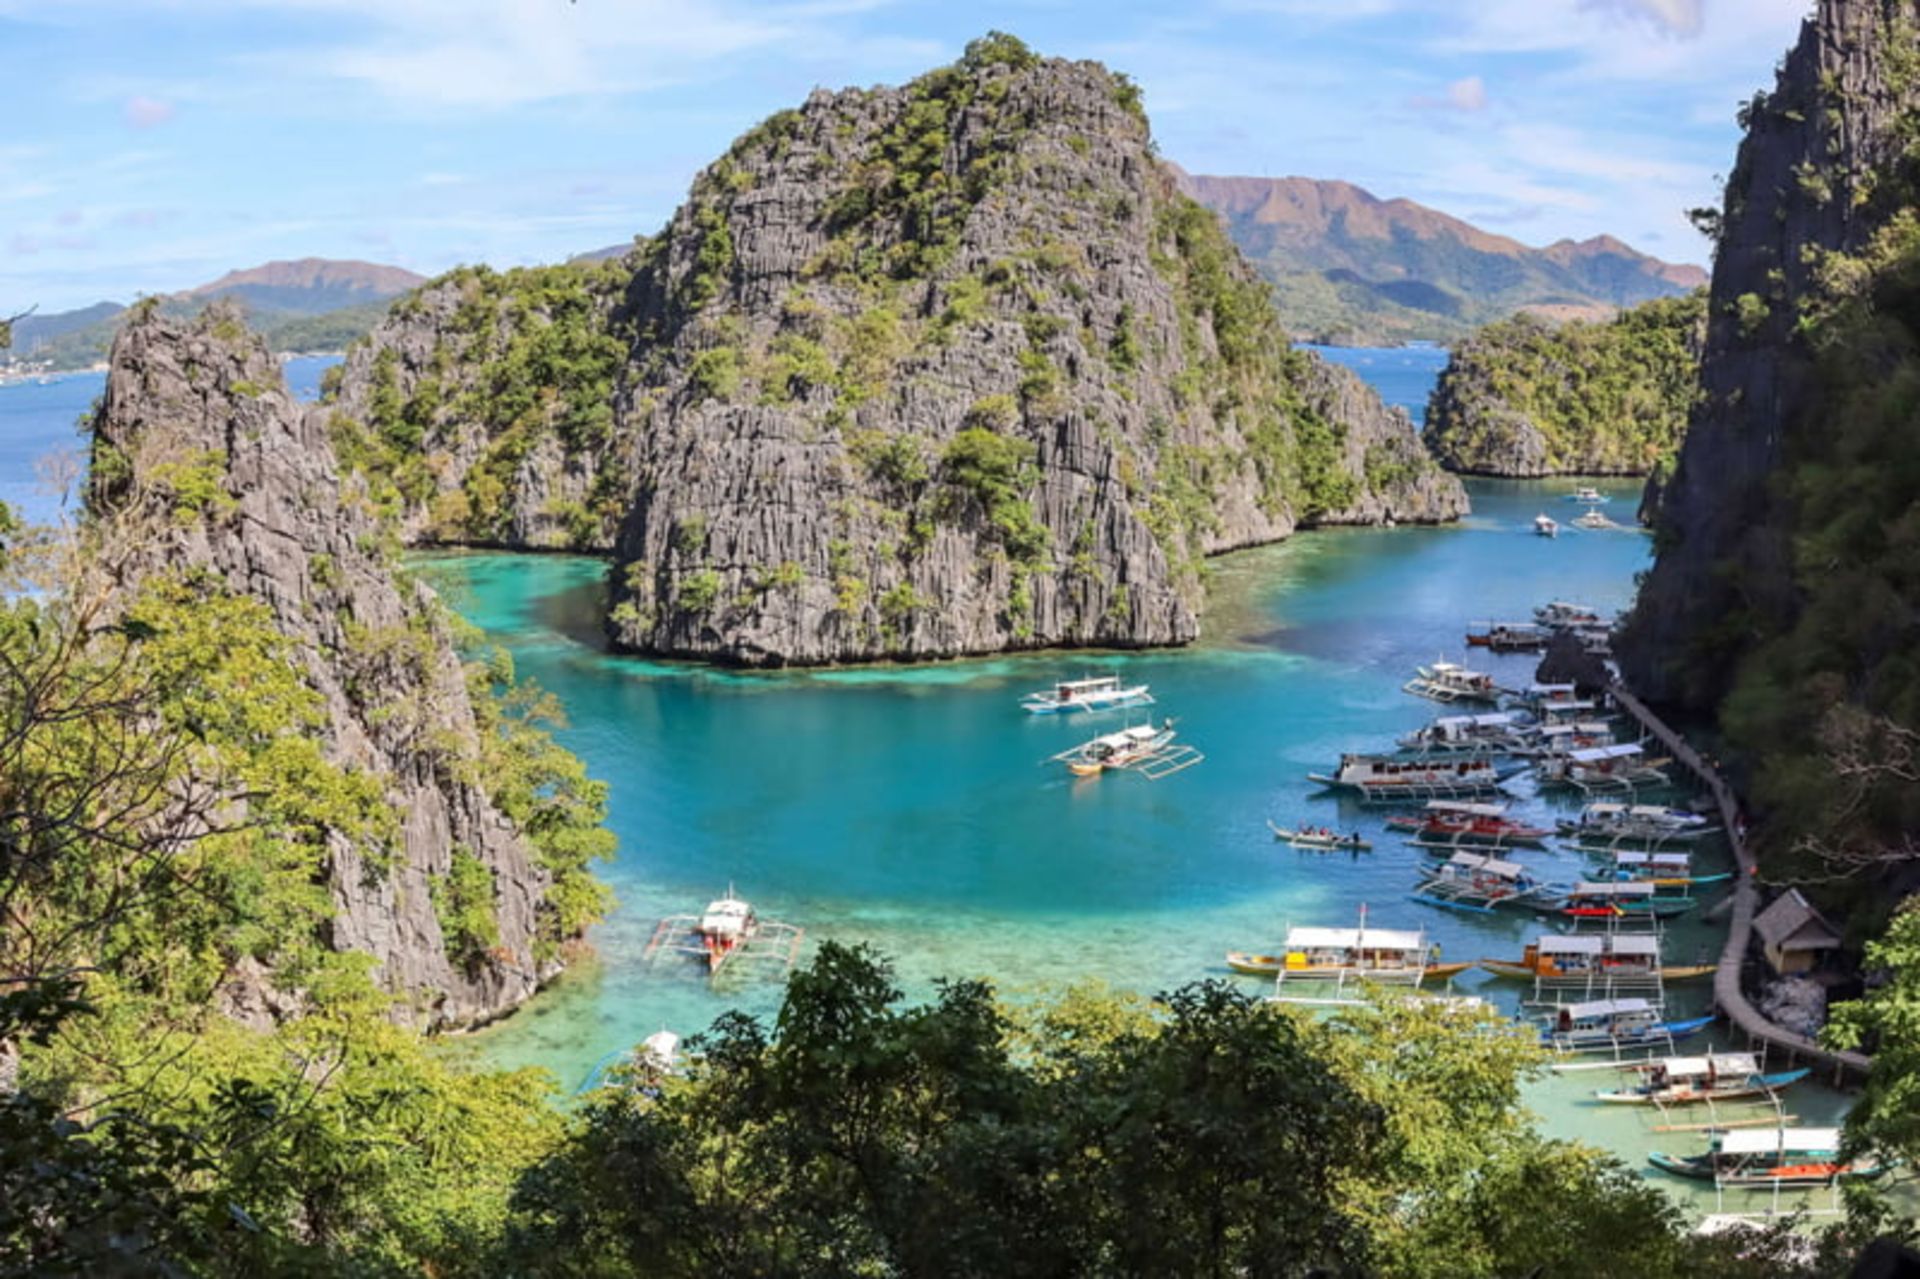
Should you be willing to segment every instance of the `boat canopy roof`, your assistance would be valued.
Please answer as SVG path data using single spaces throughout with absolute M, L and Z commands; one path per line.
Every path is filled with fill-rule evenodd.
M 1055 686 L 1059 691 L 1088 691 L 1106 687 L 1113 687 L 1119 685 L 1119 677 L 1115 675 L 1105 675 L 1058 682 Z
M 1653 1011 L 1653 1005 L 1645 998 L 1619 998 L 1567 1004 L 1561 1010 L 1574 1019 L 1594 1018 Z
M 1447 800 L 1430 800 L 1425 807 L 1427 812 L 1495 818 L 1504 816 L 1507 810 L 1507 804 Z
M 737 931 L 752 914 L 752 908 L 745 901 L 730 897 L 710 902 L 701 916 L 699 927 L 702 931 L 713 932 Z
M 1581 954 L 1598 956 L 1604 952 L 1606 937 L 1597 934 L 1575 935 L 1546 934 L 1537 941 L 1538 952 L 1543 955 L 1568 954 Z
M 1095 738 L 1088 745 L 1098 744 L 1117 749 L 1134 746 L 1150 741 L 1161 731 L 1150 725 L 1137 725 Z
M 1581 816 L 1582 821 L 1610 820 L 1623 816 L 1628 812 L 1628 805 L 1615 801 L 1591 802 L 1582 809 Z
M 1571 895 L 1577 897 L 1612 897 L 1635 898 L 1652 896 L 1656 891 L 1656 885 L 1642 881 L 1581 881 L 1575 885 Z
M 1621 867 L 1644 867 L 1685 871 L 1690 865 L 1690 854 L 1683 852 L 1623 852 L 1614 855 L 1615 864 Z
M 1619 743 L 1610 745 L 1587 748 L 1570 752 L 1568 758 L 1581 763 L 1593 763 L 1637 757 L 1644 753 L 1643 749 L 1638 743 Z
M 1662 1064 L 1670 1075 L 1751 1075 L 1760 1073 L 1760 1063 L 1753 1053 L 1732 1052 L 1728 1053 L 1710 1053 L 1702 1056 L 1669 1058 Z
M 1840 1130 L 1836 1128 L 1782 1128 L 1778 1129 L 1737 1129 L 1722 1134 L 1719 1148 L 1722 1153 L 1747 1155 L 1798 1152 L 1830 1152 L 1839 1149 Z
M 1589 699 L 1565 699 L 1546 702 L 1540 708 L 1544 713 L 1557 716 L 1572 712 L 1587 711 L 1597 709 L 1597 703 Z
M 1653 934 L 1643 933 L 1616 934 L 1606 939 L 1609 943 L 1607 952 L 1616 956 L 1648 956 L 1657 958 L 1660 951 L 1659 938 Z
M 1623 809 L 1634 817 L 1683 824 L 1705 824 L 1706 819 L 1699 815 L 1659 805 L 1626 805 Z
M 1453 855 L 1447 864 L 1466 870 L 1473 870 L 1507 879 L 1518 879 L 1525 876 L 1525 868 L 1515 863 L 1484 855 L 1467 852 L 1458 852 Z
M 1534 696 L 1545 696 L 1572 695 L 1576 690 L 1576 685 L 1572 683 L 1544 683 L 1536 682 L 1529 685 L 1528 694 Z
M 1442 727 L 1452 729 L 1460 729 L 1476 727 L 1491 728 L 1512 726 L 1520 719 L 1516 712 L 1491 712 L 1481 714 L 1448 716 L 1440 717 L 1434 721 L 1434 727 Z
M 1297 927 L 1289 930 L 1286 941 L 1287 949 L 1328 949 L 1421 952 L 1425 949 L 1425 934 L 1417 931 L 1377 929 Z

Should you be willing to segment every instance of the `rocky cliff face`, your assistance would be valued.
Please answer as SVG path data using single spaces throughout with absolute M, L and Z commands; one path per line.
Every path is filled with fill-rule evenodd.
M 1798 334 L 1803 316 L 1835 290 L 1873 237 L 1899 211 L 1900 199 L 1887 182 L 1911 136 L 1900 126 L 1920 101 L 1914 0 L 1822 0 L 1781 67 L 1772 93 L 1760 93 L 1741 111 L 1746 134 L 1727 185 L 1719 225 L 1699 401 L 1674 476 L 1660 489 L 1657 514 L 1658 556 L 1619 648 L 1624 668 L 1637 687 L 1655 699 L 1707 708 L 1719 700 L 1735 667 L 1728 659 L 1764 628 L 1778 628 L 1796 609 L 1786 523 L 1770 491 L 1789 426 L 1807 415 L 1815 393 L 1811 353 Z
M 1705 329 L 1704 294 L 1653 301 L 1602 323 L 1575 322 L 1557 327 L 1525 316 L 1489 326 L 1455 347 L 1430 399 L 1423 437 L 1430 451 L 1448 469 L 1463 473 L 1519 477 L 1614 474 L 1645 475 L 1672 458 L 1682 439 L 1697 391 L 1699 357 Z
M 618 264 L 563 268 L 570 283 L 465 275 L 428 289 L 353 357 L 339 388 L 338 411 L 376 441 L 418 434 L 424 463 L 409 479 L 409 519 L 422 536 L 480 533 L 510 545 L 613 547 L 611 631 L 621 647 L 755 665 L 937 657 L 1032 646 L 1178 644 L 1196 637 L 1200 556 L 1284 537 L 1312 522 L 1449 520 L 1465 511 L 1463 490 L 1425 461 L 1409 427 L 1352 378 L 1288 347 L 1264 291 L 1211 216 L 1175 190 L 1129 84 L 1099 66 L 1038 59 L 1013 40 L 978 41 L 963 61 L 900 88 L 821 93 L 758 126 L 704 173 L 669 226 Z M 558 369 L 521 396 L 522 368 Z
M 391 558 L 392 534 L 360 480 L 341 475 L 323 415 L 293 401 L 267 348 L 222 303 L 195 320 L 170 319 L 152 310 L 127 325 L 115 345 L 104 399 L 95 419 L 90 499 L 95 516 L 121 539 L 100 554 L 128 588 L 163 570 L 210 574 L 232 591 L 264 600 L 301 655 L 306 679 L 326 699 L 329 754 L 338 764 L 381 780 L 399 822 L 398 847 L 371 849 L 336 840 L 327 874 L 335 906 L 332 945 L 373 955 L 381 982 L 403 996 L 417 1023 L 429 1028 L 471 1025 L 513 1009 L 559 968 L 548 897 L 555 880 L 535 847 L 486 790 L 482 720 L 444 617 L 427 588 L 404 581 Z M 478 864 L 491 888 L 492 947 L 456 958 L 437 908 L 456 858 Z

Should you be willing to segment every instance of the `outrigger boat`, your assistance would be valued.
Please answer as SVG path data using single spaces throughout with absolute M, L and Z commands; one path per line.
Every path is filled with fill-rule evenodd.
M 1543 828 L 1531 827 L 1506 816 L 1507 806 L 1503 804 L 1437 800 L 1429 802 L 1420 814 L 1391 816 L 1385 822 L 1390 828 L 1414 833 L 1414 843 L 1429 849 L 1450 850 L 1460 846 L 1496 848 L 1524 844 L 1539 844 L 1550 832 Z
M 1655 1151 L 1647 1159 L 1654 1167 L 1681 1177 L 1713 1181 L 1720 1186 L 1791 1186 L 1824 1185 L 1841 1180 L 1871 1180 L 1885 1174 L 1893 1163 L 1871 1155 L 1861 1160 L 1844 1160 L 1840 1157 L 1841 1131 L 1834 1128 L 1780 1128 L 1768 1129 L 1739 1129 L 1715 1133 L 1706 1152 L 1693 1156 L 1675 1156 Z
M 1537 766 L 1541 784 L 1570 786 L 1582 790 L 1625 789 L 1666 784 L 1670 780 L 1660 766 L 1667 761 L 1649 761 L 1639 743 L 1617 743 L 1612 745 L 1586 748 L 1540 759 Z
M 1536 535 L 1548 538 L 1556 538 L 1560 527 L 1558 523 L 1546 514 L 1542 513 L 1537 515 L 1533 523 L 1533 531 Z
M 1490 622 L 1481 624 L 1478 628 L 1470 627 L 1465 636 L 1466 643 L 1471 646 L 1486 647 L 1495 652 L 1512 652 L 1537 651 L 1544 648 L 1551 638 L 1551 633 L 1536 623 L 1516 622 Z
M 1053 714 L 1077 711 L 1094 711 L 1149 704 L 1154 702 L 1145 683 L 1124 688 L 1118 676 L 1099 676 L 1057 683 L 1051 689 L 1031 693 L 1020 702 L 1024 709 L 1035 714 Z
M 1201 762 L 1205 756 L 1189 745 L 1175 745 L 1173 722 L 1170 718 L 1160 726 L 1143 725 L 1131 727 L 1097 737 L 1051 757 L 1050 761 L 1063 763 L 1076 777 L 1096 777 L 1109 769 L 1122 769 L 1136 772 L 1150 780 L 1156 780 Z
M 1499 701 L 1501 693 L 1491 676 L 1452 662 L 1437 661 L 1431 665 L 1416 667 L 1416 676 L 1403 686 L 1403 691 L 1441 702 L 1475 701 L 1490 703 Z
M 1516 694 L 1519 701 L 1537 712 L 1548 706 L 1575 702 L 1578 698 L 1577 685 L 1570 683 L 1547 683 L 1535 682 Z
M 1535 729 L 1530 744 L 1518 753 L 1537 758 L 1545 758 L 1569 755 L 1574 751 L 1614 745 L 1615 739 L 1611 723 L 1603 720 L 1573 720 L 1565 723 L 1556 718 L 1553 722 L 1544 723 Z
M 1585 806 L 1576 819 L 1559 823 L 1560 835 L 1588 845 L 1644 844 L 1653 846 L 1693 842 L 1719 829 L 1702 816 L 1682 810 L 1656 805 L 1633 805 L 1617 802 L 1595 802 Z
M 1525 908 L 1548 904 L 1564 894 L 1564 889 L 1536 879 L 1517 864 L 1481 854 L 1460 851 L 1425 875 L 1410 900 L 1444 908 L 1490 914 L 1501 905 Z
M 1695 887 L 1728 881 L 1733 877 L 1727 872 L 1696 876 L 1691 873 L 1691 855 L 1684 852 L 1619 852 L 1611 855 L 1609 859 L 1614 878 L 1621 881 L 1650 883 L 1657 889 L 1688 891 Z
M 1371 851 L 1373 844 L 1357 833 L 1344 836 L 1330 830 L 1305 828 L 1297 829 L 1284 828 L 1270 821 L 1268 825 L 1276 838 L 1297 847 L 1325 850 L 1358 851 Z
M 1514 775 L 1519 769 L 1500 770 L 1485 756 L 1439 760 L 1404 759 L 1371 755 L 1344 754 L 1334 773 L 1308 773 L 1307 779 L 1328 788 L 1358 791 L 1364 802 L 1394 802 L 1470 796 L 1498 790 L 1505 779 Z
M 1710 1014 L 1679 1020 L 1665 1020 L 1656 1005 L 1646 998 L 1628 997 L 1596 1000 L 1563 1005 L 1548 1016 L 1541 1037 L 1543 1046 L 1565 1052 L 1612 1050 L 1670 1043 L 1702 1031 L 1716 1019 Z
M 1612 919 L 1628 916 L 1647 918 L 1669 918 L 1690 912 L 1698 903 L 1694 898 L 1661 895 L 1655 883 L 1646 880 L 1583 881 L 1575 885 L 1557 909 L 1560 914 L 1577 920 L 1592 919 Z
M 1588 605 L 1567 601 L 1555 600 L 1534 609 L 1535 620 L 1542 625 L 1555 630 L 1604 625 L 1603 619 L 1598 611 Z
M 1662 965 L 1659 937 L 1644 933 L 1568 935 L 1546 932 L 1527 944 L 1519 961 L 1482 958 L 1477 965 L 1496 977 L 1537 981 L 1544 985 L 1575 985 L 1609 981 L 1673 982 L 1704 979 L 1715 973 L 1717 964 Z
M 1513 754 L 1525 750 L 1528 726 L 1519 713 L 1510 711 L 1440 717 L 1412 732 L 1395 739 L 1403 750 L 1418 753 L 1452 753 Z
M 1810 1067 L 1765 1074 L 1755 1054 L 1741 1052 L 1685 1057 L 1670 1057 L 1635 1067 L 1646 1075 L 1644 1082 L 1626 1089 L 1595 1091 L 1596 1100 L 1607 1103 L 1669 1106 L 1770 1096 L 1810 1074 Z
M 1437 963 L 1438 948 L 1430 944 L 1424 931 L 1368 928 L 1363 905 L 1358 928 L 1290 927 L 1281 956 L 1229 952 L 1226 962 L 1234 971 L 1276 977 L 1276 999 L 1287 999 L 1280 992 L 1286 982 L 1306 980 L 1330 981 L 1342 985 L 1350 979 L 1363 979 L 1379 983 L 1417 986 L 1429 978 L 1443 980 L 1464 972 L 1470 963 Z M 1309 999 L 1298 1002 L 1325 1002 Z
M 735 959 L 773 959 L 791 967 L 805 933 L 798 927 L 760 918 L 748 903 L 736 897 L 730 887 L 727 896 L 711 902 L 701 914 L 669 916 L 660 920 L 643 956 L 650 961 L 667 952 L 696 956 L 704 961 L 711 977 Z
M 1567 499 L 1587 503 L 1604 503 L 1610 499 L 1591 486 L 1580 486 L 1574 493 L 1567 495 Z
M 1587 530 L 1603 530 L 1621 527 L 1602 513 L 1596 508 L 1591 508 L 1581 515 L 1572 522 L 1575 527 Z

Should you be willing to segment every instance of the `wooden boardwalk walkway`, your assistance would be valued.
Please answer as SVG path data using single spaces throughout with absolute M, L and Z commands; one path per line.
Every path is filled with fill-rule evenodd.
M 1873 1061 L 1868 1055 L 1825 1048 L 1813 1040 L 1771 1022 L 1746 998 L 1741 979 L 1760 896 L 1756 862 L 1748 845 L 1739 802 L 1731 787 L 1693 747 L 1630 692 L 1616 684 L 1610 689 L 1615 702 L 1671 753 L 1673 759 L 1695 775 L 1712 797 L 1737 864 L 1729 931 L 1714 979 L 1714 1000 L 1723 1013 L 1753 1040 L 1786 1052 L 1790 1060 L 1802 1060 L 1831 1068 L 1836 1078 L 1864 1078 Z

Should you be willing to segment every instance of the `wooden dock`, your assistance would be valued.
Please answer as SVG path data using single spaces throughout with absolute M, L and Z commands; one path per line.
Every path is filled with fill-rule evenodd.
M 1752 1040 L 1785 1052 L 1791 1061 L 1803 1060 L 1831 1068 L 1836 1080 L 1851 1076 L 1862 1080 L 1873 1065 L 1871 1057 L 1860 1053 L 1834 1050 L 1771 1022 L 1749 1001 L 1740 982 L 1760 898 L 1757 864 L 1748 845 L 1738 798 L 1723 778 L 1676 732 L 1626 689 L 1616 684 L 1609 690 L 1617 704 L 1672 753 L 1673 761 L 1694 775 L 1711 795 L 1737 866 L 1728 935 L 1714 978 L 1714 1000 L 1718 1008 Z

